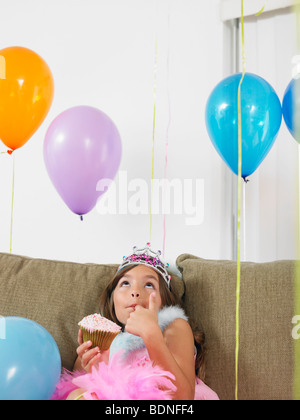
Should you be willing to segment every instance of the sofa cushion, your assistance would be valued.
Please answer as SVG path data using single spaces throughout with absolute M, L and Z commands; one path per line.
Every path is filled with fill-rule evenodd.
M 288 400 L 293 398 L 293 349 L 292 328 L 293 306 L 293 286 L 294 264 L 291 260 L 271 263 L 258 264 L 252 263 L 241 263 L 240 331 L 239 380 L 239 399 L 244 400 Z M 201 259 L 191 255 L 186 254 L 178 257 L 177 262 L 178 267 L 182 273 L 186 288 L 185 305 L 187 313 L 199 324 L 201 323 L 206 334 L 208 353 L 207 366 L 208 384 L 217 392 L 221 399 L 230 400 L 235 399 L 235 375 L 236 291 L 237 266 L 235 262 L 227 261 L 210 261 Z
M 85 316 L 98 311 L 99 298 L 105 287 L 115 275 L 118 265 L 84 264 L 36 259 L 0 253 L 0 316 L 15 316 L 27 318 L 37 322 L 49 331 L 56 341 L 61 353 L 63 367 L 72 370 L 76 356 L 78 328 L 78 322 Z M 177 275 L 172 275 L 172 284 L 179 296 L 183 297 L 184 289 L 182 280 Z

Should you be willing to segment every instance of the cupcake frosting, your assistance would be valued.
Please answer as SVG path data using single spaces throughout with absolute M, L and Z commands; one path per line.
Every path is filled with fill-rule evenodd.
M 115 333 L 119 333 L 121 329 L 122 328 L 113 322 L 103 317 L 99 314 L 94 314 L 86 317 L 81 321 L 80 321 L 78 325 L 83 328 L 92 333 L 92 332 L 99 331 L 103 331 Z

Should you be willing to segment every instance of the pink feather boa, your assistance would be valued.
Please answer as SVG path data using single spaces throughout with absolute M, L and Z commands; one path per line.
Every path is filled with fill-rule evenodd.
M 86 391 L 84 395 L 84 400 L 171 400 L 176 388 L 172 381 L 176 378 L 169 372 L 163 371 L 160 367 L 156 366 L 146 357 L 136 361 L 132 364 L 124 363 L 124 358 L 122 358 L 122 350 L 113 356 L 108 364 L 100 363 L 98 367 L 93 367 L 92 372 L 88 374 L 80 372 L 71 373 L 66 371 L 62 376 L 55 393 L 50 400 L 65 400 L 72 391 L 78 388 L 82 388 Z

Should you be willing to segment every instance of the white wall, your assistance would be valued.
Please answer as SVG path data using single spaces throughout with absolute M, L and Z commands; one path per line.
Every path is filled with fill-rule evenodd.
M 269 12 L 274 10 L 278 11 L 278 10 L 291 7 L 296 4 L 296 0 L 274 0 L 270 1 L 264 0 L 252 0 L 250 1 L 245 1 L 243 5 L 244 7 L 244 16 L 254 16 L 258 14 L 263 8 L 263 13 Z M 221 0 L 221 18 L 225 21 L 238 18 L 241 16 L 241 0 Z
M 126 171 L 128 182 L 139 178 L 146 180 L 150 189 L 152 141 L 155 43 L 157 34 L 158 47 L 156 135 L 155 144 L 155 178 L 164 178 L 165 145 L 169 121 L 168 179 L 203 179 L 205 188 L 203 222 L 197 226 L 186 226 L 186 214 L 166 216 L 166 259 L 172 264 L 180 253 L 189 252 L 205 258 L 232 258 L 231 188 L 224 188 L 230 174 L 211 144 L 205 129 L 204 112 L 207 99 L 212 89 L 224 77 L 223 64 L 229 48 L 223 49 L 223 25 L 220 20 L 218 0 L 18 0 L 0 0 L 0 48 L 16 45 L 28 47 L 40 54 L 49 64 L 55 78 L 55 98 L 49 114 L 41 127 L 25 147 L 15 153 L 16 166 L 13 253 L 37 257 L 84 262 L 117 262 L 135 245 L 142 245 L 149 240 L 149 215 L 100 215 L 96 209 L 81 222 L 64 204 L 49 180 L 43 160 L 43 143 L 46 130 L 53 119 L 64 110 L 75 105 L 89 105 L 97 107 L 109 115 L 117 125 L 123 141 L 123 155 L 120 171 Z M 12 169 L 12 157 L 0 154 L 0 252 L 9 252 Z M 163 248 L 163 215 L 154 215 L 153 220 L 152 247 Z M 0 143 L 0 151 L 6 151 L 4 145 Z
M 250 181 L 245 187 L 246 200 L 245 211 L 243 220 L 246 224 L 245 235 L 242 240 L 243 252 L 243 258 L 247 260 L 261 262 L 286 259 L 293 259 L 297 257 L 297 198 L 299 197 L 298 184 L 299 173 L 298 168 L 299 145 L 290 134 L 283 119 L 278 137 L 268 156 L 255 173 L 250 177 Z M 246 71 L 258 74 L 271 84 L 282 102 L 286 89 L 292 78 L 293 69 L 292 58 L 297 55 L 296 36 L 296 17 L 292 9 L 286 9 L 266 13 L 258 17 L 249 17 L 245 19 L 245 35 Z

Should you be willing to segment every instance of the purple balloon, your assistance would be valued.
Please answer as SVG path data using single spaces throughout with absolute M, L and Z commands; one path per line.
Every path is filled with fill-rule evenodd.
M 120 135 L 115 125 L 107 115 L 98 109 L 87 106 L 79 106 L 64 111 L 54 119 L 47 131 L 44 144 L 44 159 L 49 176 L 59 194 L 71 211 L 79 215 L 87 214 L 94 208 L 99 198 L 105 191 L 97 191 L 97 183 L 105 178 L 113 180 L 118 170 L 121 161 L 122 147 Z

